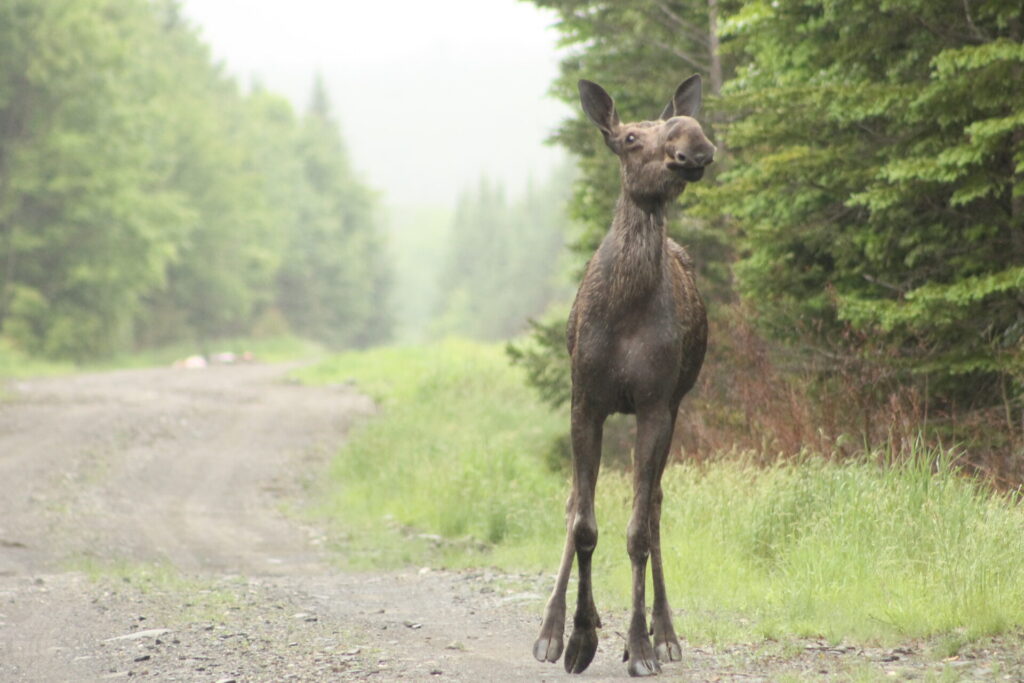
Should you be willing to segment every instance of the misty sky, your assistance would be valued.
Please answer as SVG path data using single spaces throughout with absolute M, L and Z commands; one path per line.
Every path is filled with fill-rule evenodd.
M 383 192 L 385 203 L 450 205 L 460 189 L 474 185 L 482 173 L 505 182 L 511 193 L 519 192 L 530 175 L 542 179 L 564 153 L 542 142 L 570 110 L 545 94 L 558 69 L 554 16 L 518 0 L 336 0 L 182 0 L 183 11 L 198 27 L 215 54 L 245 86 L 255 80 L 288 97 L 300 111 L 307 105 L 314 73 L 321 73 L 326 83 L 354 165 L 370 186 Z

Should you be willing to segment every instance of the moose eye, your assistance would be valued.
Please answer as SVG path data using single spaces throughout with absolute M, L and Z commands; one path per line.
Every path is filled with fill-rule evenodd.
M 635 134 L 631 133 L 626 136 L 625 141 L 627 144 L 631 144 L 637 140 L 637 136 Z

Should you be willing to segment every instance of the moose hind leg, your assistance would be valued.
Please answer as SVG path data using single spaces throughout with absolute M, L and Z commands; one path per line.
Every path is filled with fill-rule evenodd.
M 533 650 L 534 657 L 541 662 L 556 662 L 562 654 L 564 645 L 564 628 L 566 608 L 566 592 L 575 554 L 575 545 L 573 540 L 572 525 L 575 515 L 574 494 L 570 494 L 566 507 L 567 532 L 565 544 L 554 589 L 547 603 L 539 637 L 535 642 Z
M 659 483 L 654 496 L 651 524 L 651 563 L 654 597 L 652 609 L 651 628 L 654 638 L 655 655 L 660 662 L 678 661 L 682 660 L 682 651 L 672 623 L 671 611 L 666 593 L 660 544 L 660 522 L 663 494 Z

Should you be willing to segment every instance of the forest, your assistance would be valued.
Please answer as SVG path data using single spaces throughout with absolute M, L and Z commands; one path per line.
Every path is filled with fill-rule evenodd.
M 337 350 L 454 333 L 499 340 L 517 334 L 557 296 L 568 296 L 556 265 L 562 252 L 569 167 L 532 182 L 522 197 L 508 197 L 502 183 L 482 178 L 478 186 L 465 188 L 456 208 L 387 216 L 378 191 L 360 179 L 347 150 L 323 79 L 316 80 L 305 111 L 298 115 L 286 99 L 257 85 L 246 90 L 218 63 L 174 0 L 61 0 L 54 2 L 11 0 L 2 3 L 0 114 L 0 330 L 9 343 L 29 354 L 81 362 L 181 342 L 208 353 L 216 339 L 291 334 Z M 508 281 L 530 281 L 530 286 L 509 290 Z
M 374 193 L 354 175 L 325 88 L 316 83 L 306 111 L 298 116 L 284 98 L 257 87 L 245 93 L 213 58 L 173 1 L 61 0 L 57 2 L 7 0 L 0 7 L 0 331 L 14 346 L 32 355 L 87 361 L 125 351 L 185 341 L 204 349 L 209 342 L 227 336 L 287 331 L 335 347 L 360 347 L 387 339 L 393 324 L 387 303 L 392 276 L 383 253 L 383 233 Z
M 675 84 L 695 71 L 705 77 L 705 119 L 719 149 L 711 180 L 689 186 L 670 230 L 695 258 L 712 319 L 712 335 L 700 391 L 681 417 L 686 450 L 698 456 L 737 446 L 757 450 L 767 458 L 809 450 L 838 456 L 883 446 L 905 451 L 918 439 L 969 446 L 973 467 L 1007 485 L 1024 481 L 1024 7 L 1016 0 L 874 2 L 811 0 L 673 2 L 649 1 L 532 0 L 556 13 L 566 56 L 551 92 L 568 102 L 577 102 L 576 80 L 594 79 L 612 93 L 626 120 L 656 117 Z M 580 267 L 606 231 L 619 181 L 614 160 L 581 112 L 559 128 L 552 138 L 578 156 L 580 172 L 569 209 L 581 230 L 570 238 Z M 510 349 L 544 395 L 555 405 L 568 399 L 561 319 L 538 324 L 531 340 Z

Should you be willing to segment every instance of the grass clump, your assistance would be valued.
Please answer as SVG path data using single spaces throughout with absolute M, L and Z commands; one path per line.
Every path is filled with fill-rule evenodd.
M 350 531 L 386 534 L 397 529 L 470 542 L 445 545 L 445 562 L 464 563 L 470 561 L 459 548 L 488 546 L 496 556 L 511 548 L 544 556 L 548 540 L 562 528 L 560 510 L 567 490 L 564 477 L 556 476 L 543 464 L 542 454 L 565 424 L 565 418 L 538 404 L 516 370 L 507 365 L 501 348 L 455 339 L 424 348 L 387 348 L 339 355 L 296 374 L 304 381 L 314 383 L 353 381 L 382 405 L 382 415 L 359 428 L 333 462 L 322 508 L 323 514 L 343 521 Z M 415 561 L 407 538 L 393 537 L 398 561 Z M 396 554 L 380 551 L 385 563 Z M 387 544 L 376 538 L 372 544 L 378 548 Z
M 1017 497 L 996 494 L 960 473 L 951 454 L 922 447 L 900 461 L 882 458 L 833 463 L 812 456 L 764 468 L 741 456 L 723 457 L 704 465 L 674 464 L 665 472 L 662 540 L 670 600 L 678 613 L 677 628 L 691 643 L 803 637 L 880 642 L 954 634 L 970 640 L 1024 626 L 1024 512 Z M 564 535 L 562 507 L 569 487 L 566 475 L 544 463 L 552 443 L 568 430 L 568 416 L 542 407 L 497 347 L 452 340 L 426 348 L 394 348 L 342 355 L 300 373 L 307 382 L 353 381 L 380 401 L 383 413 L 357 430 L 333 463 L 321 511 L 351 532 L 369 534 L 377 563 L 415 563 L 438 560 L 434 544 L 415 538 L 422 533 L 475 542 L 444 544 L 443 562 L 454 565 L 489 564 L 512 570 L 555 571 Z M 624 537 L 632 498 L 630 473 L 606 467 L 598 486 L 597 511 L 601 536 L 594 562 L 595 589 L 601 609 L 628 607 L 630 572 Z
M 91 581 L 99 584 L 110 582 L 119 587 L 129 585 L 141 594 L 148 595 L 168 596 L 173 604 L 172 612 L 174 621 L 181 623 L 218 620 L 223 617 L 226 610 L 239 608 L 241 601 L 233 587 L 244 584 L 244 579 L 237 578 L 232 581 L 215 582 L 185 575 L 169 564 L 162 562 L 141 562 L 124 559 L 101 559 L 84 554 L 67 562 L 66 566 L 69 570 L 81 572 Z M 183 605 L 179 599 L 188 599 Z
M 963 629 L 972 637 L 996 634 L 1024 623 L 1024 516 L 1016 499 L 999 497 L 958 474 L 949 457 L 926 450 L 901 463 L 883 468 L 865 461 L 837 464 L 816 460 L 759 469 L 737 462 L 721 462 L 705 470 L 684 466 L 671 468 L 665 475 L 666 502 L 663 523 L 663 543 L 675 604 L 691 613 L 686 630 L 700 637 L 707 615 L 722 612 L 742 614 L 751 621 L 754 632 L 769 637 L 780 628 L 789 634 L 824 637 L 832 640 L 919 637 Z

